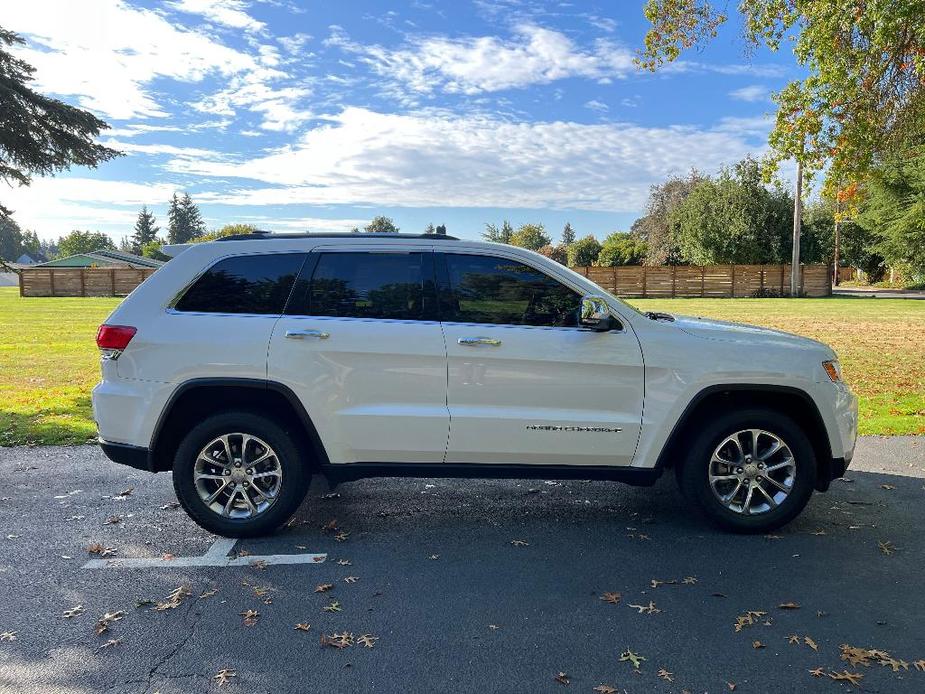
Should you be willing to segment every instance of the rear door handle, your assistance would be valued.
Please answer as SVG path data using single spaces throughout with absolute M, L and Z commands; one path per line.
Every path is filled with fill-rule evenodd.
M 487 345 L 494 346 L 499 346 L 502 344 L 501 340 L 484 337 L 463 337 L 458 339 L 458 344 L 469 346 Z
M 329 333 L 324 331 L 313 329 L 309 329 L 305 330 L 287 330 L 284 337 L 291 339 L 300 339 L 309 338 L 326 339 L 330 337 Z

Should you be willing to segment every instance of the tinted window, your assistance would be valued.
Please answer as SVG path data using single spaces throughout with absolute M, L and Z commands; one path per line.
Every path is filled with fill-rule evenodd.
M 176 310 L 201 312 L 222 313 L 281 314 L 293 284 L 305 258 L 305 254 L 268 254 L 264 255 L 238 256 L 219 261 L 197 280 L 175 306 Z
M 451 293 L 443 314 L 445 321 L 561 327 L 572 327 L 577 325 L 580 296 L 569 288 L 539 271 L 513 260 L 487 256 L 446 254 L 446 259 Z
M 324 253 L 320 255 L 304 297 L 287 311 L 305 315 L 382 319 L 425 320 L 425 288 L 432 294 L 432 273 L 429 253 L 425 264 L 425 254 L 419 253 Z

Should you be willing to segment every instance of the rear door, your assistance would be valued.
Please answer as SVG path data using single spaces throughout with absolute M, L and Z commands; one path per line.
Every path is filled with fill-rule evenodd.
M 444 459 L 450 420 L 446 403 L 446 349 L 437 313 L 432 250 L 427 247 L 364 247 L 353 245 L 321 247 L 310 254 L 284 314 L 276 324 L 271 335 L 268 364 L 268 379 L 286 384 L 296 392 L 313 421 L 332 464 L 363 462 L 438 463 Z
M 640 430 L 643 399 L 643 365 L 640 344 L 627 325 L 608 332 L 593 332 L 576 326 L 581 295 L 576 289 L 512 256 L 475 252 L 438 254 L 441 308 L 448 355 L 448 403 L 452 424 L 446 461 L 452 463 L 583 465 L 630 465 Z

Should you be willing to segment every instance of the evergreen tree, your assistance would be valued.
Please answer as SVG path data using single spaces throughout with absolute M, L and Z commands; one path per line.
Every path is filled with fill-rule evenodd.
M 436 227 L 435 233 L 438 235 L 446 235 L 447 231 L 445 225 L 441 224 Z
M 436 232 L 434 225 L 430 222 L 426 227 L 424 233 L 429 235 L 430 234 L 435 234 Z
M 567 247 L 571 245 L 576 239 L 576 235 L 574 230 L 569 222 L 566 222 L 562 234 L 561 243 Z
M 486 223 L 486 228 L 482 235 L 484 239 L 491 242 L 510 244 L 515 231 L 509 221 L 504 220 L 500 228 L 494 224 Z
M 173 244 L 187 243 L 205 234 L 205 225 L 198 208 L 186 192 L 180 199 L 175 192 L 169 204 L 168 215 L 168 243 Z
M 131 252 L 137 254 L 141 254 L 142 250 L 146 244 L 156 240 L 159 228 L 156 224 L 156 220 L 153 214 L 147 210 L 147 206 L 143 206 L 142 210 L 140 211 L 134 227 L 134 233 L 131 238 Z
M 15 33 L 0 27 L 0 180 L 8 184 L 30 185 L 32 175 L 45 176 L 69 169 L 73 164 L 93 167 L 114 157 L 121 156 L 120 152 L 95 143 L 94 138 L 109 125 L 90 113 L 37 93 L 28 87 L 33 78 L 34 67 L 4 49 L 17 44 L 24 44 L 23 39 Z M 12 212 L 0 204 L 0 218 L 8 217 Z
M 167 214 L 168 220 L 168 228 L 167 239 L 169 244 L 182 243 L 178 239 L 182 234 L 182 216 L 180 210 L 178 197 L 175 192 L 170 200 Z

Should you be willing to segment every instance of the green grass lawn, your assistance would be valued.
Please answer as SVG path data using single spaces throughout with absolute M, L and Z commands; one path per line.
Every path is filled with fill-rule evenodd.
M 639 308 L 746 322 L 783 329 L 832 344 L 841 357 L 845 377 L 861 398 L 861 432 L 865 434 L 925 434 L 925 301 L 839 298 L 835 299 L 720 299 L 632 300 Z M 94 341 L 96 329 L 120 299 L 100 298 L 19 298 L 16 288 L 0 288 L 0 445 L 81 443 L 93 438 L 96 432 L 91 418 L 90 391 L 99 378 L 98 354 Z

